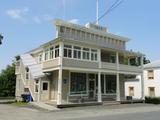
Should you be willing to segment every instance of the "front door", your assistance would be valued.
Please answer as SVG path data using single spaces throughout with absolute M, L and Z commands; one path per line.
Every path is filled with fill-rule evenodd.
M 49 96 L 50 86 L 49 82 L 50 83 L 49 81 L 42 81 L 41 94 L 41 101 L 48 101 L 49 100 Z
M 89 74 L 89 98 L 95 98 L 95 91 L 96 93 L 95 89 L 96 91 L 96 86 L 95 81 L 96 83 L 95 74 Z

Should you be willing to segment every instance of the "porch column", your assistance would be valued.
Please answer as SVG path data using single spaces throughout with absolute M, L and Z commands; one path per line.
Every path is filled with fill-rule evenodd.
M 58 105 L 62 104 L 62 69 L 59 69 L 58 76 L 58 90 L 57 103 Z
M 141 78 L 141 96 L 143 100 L 144 98 L 144 81 L 143 68 L 143 61 L 144 57 L 142 55 L 141 60 L 141 71 L 142 69 Z
M 40 102 L 41 98 L 41 84 L 42 86 L 41 82 L 41 78 L 39 79 L 38 88 L 38 102 Z
M 120 101 L 120 88 L 119 75 L 119 54 L 120 53 L 116 52 L 116 60 L 117 68 L 116 81 L 116 101 Z
M 101 89 L 101 72 L 98 72 L 98 102 L 102 102 L 102 98 Z
M 62 104 L 62 83 L 63 85 L 62 78 L 63 80 L 62 75 L 62 68 L 63 54 L 63 44 L 61 41 L 59 51 L 59 61 L 60 65 L 58 75 L 58 89 L 57 102 L 58 105 Z

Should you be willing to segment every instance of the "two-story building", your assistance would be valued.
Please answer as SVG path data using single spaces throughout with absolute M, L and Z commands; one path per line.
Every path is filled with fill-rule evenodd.
M 139 75 L 143 78 L 142 69 L 143 71 L 143 54 L 136 52 L 126 50 L 126 43 L 130 40 L 127 38 L 109 33 L 106 28 L 98 25 L 90 24 L 83 26 L 67 22 L 60 20 L 55 20 L 56 32 L 56 37 L 54 40 L 50 41 L 31 51 L 21 55 L 17 57 L 16 72 L 17 79 L 16 86 L 16 96 L 17 100 L 21 100 L 21 94 L 30 93 L 34 101 L 42 101 L 46 102 L 48 101 L 56 103 L 57 105 L 79 103 L 89 102 L 90 101 L 102 103 L 104 101 L 111 100 L 116 101 L 120 101 L 125 99 L 125 82 L 136 79 L 136 76 Z M 143 81 L 140 81 L 139 85 L 141 89 L 142 88 L 140 92 L 142 93 L 140 99 L 144 99 L 143 90 Z

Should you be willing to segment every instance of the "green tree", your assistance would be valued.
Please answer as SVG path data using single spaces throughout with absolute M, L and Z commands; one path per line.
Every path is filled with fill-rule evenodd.
M 6 69 L 2 70 L 0 74 L 0 96 L 3 97 L 11 96 L 15 96 L 15 88 L 16 82 L 15 67 L 15 63 L 11 63 L 13 64 L 7 66 Z
M 2 41 L 3 37 L 0 33 L 0 44 L 2 44 Z

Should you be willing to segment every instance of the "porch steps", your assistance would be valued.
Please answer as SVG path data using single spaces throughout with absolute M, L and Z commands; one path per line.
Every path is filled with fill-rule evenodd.
M 30 104 L 41 109 L 47 110 L 50 111 L 56 111 L 61 110 L 55 106 L 47 104 L 48 103 L 40 102 L 30 102 Z
M 114 105 L 120 105 L 121 103 L 117 101 L 103 101 L 103 105 L 105 106 Z

